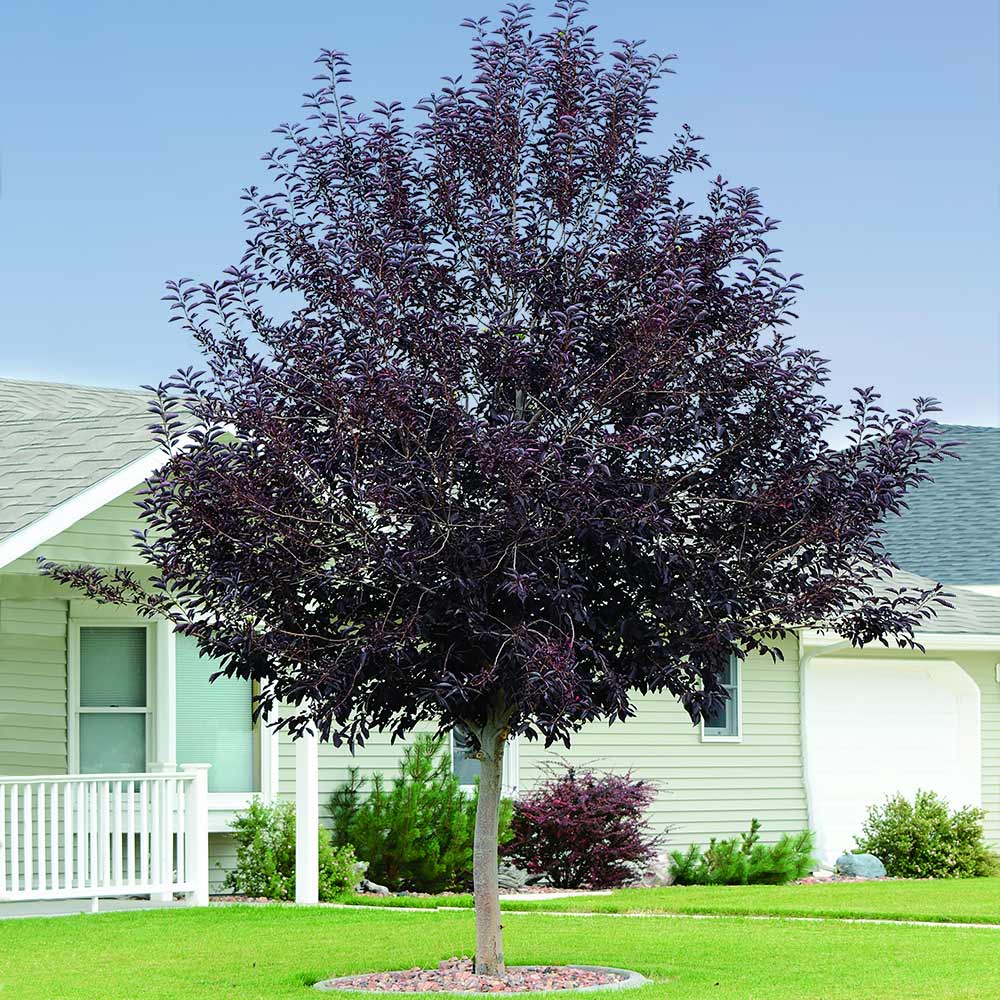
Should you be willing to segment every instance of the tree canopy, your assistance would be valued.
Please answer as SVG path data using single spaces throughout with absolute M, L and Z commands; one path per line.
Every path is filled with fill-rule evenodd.
M 181 280 L 168 284 L 173 316 L 201 347 L 205 365 L 170 377 L 156 389 L 154 437 L 173 455 L 144 488 L 140 548 L 154 576 L 47 564 L 47 572 L 103 600 L 136 602 L 148 615 L 165 615 L 235 674 L 259 681 L 261 709 L 287 704 L 285 726 L 356 744 L 377 727 L 401 735 L 425 720 L 476 727 L 499 715 L 509 731 L 563 742 L 589 720 L 629 718 L 636 692 L 670 691 L 696 721 L 723 696 L 719 672 L 730 655 L 780 654 L 780 640 L 799 625 L 831 629 L 853 641 L 910 643 L 938 594 L 873 587 L 890 568 L 880 531 L 949 447 L 936 439 L 930 398 L 891 415 L 863 388 L 844 412 L 824 397 L 828 364 L 789 336 L 799 275 L 784 275 L 758 191 L 711 176 L 704 199 L 692 203 L 679 180 L 709 168 L 698 135 L 685 124 L 665 150 L 654 140 L 654 98 L 671 62 L 628 40 L 602 54 L 581 2 L 557 0 L 549 30 L 533 34 L 528 7 L 507 7 L 496 22 L 470 21 L 472 74 L 448 78 L 409 115 L 398 102 L 356 110 L 346 55 L 324 50 L 304 123 L 282 125 L 267 161 L 274 184 L 245 191 L 248 240 L 243 260 L 212 283 Z M 851 427 L 845 448 L 828 443 L 841 419 Z

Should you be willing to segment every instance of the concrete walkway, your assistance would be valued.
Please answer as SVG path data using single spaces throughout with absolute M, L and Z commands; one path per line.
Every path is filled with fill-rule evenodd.
M 1000 923 L 990 923 L 906 920 L 827 916 L 808 916 L 765 914 L 699 914 L 655 912 L 614 913 L 542 910 L 518 910 L 504 909 L 504 915 L 592 918 L 659 919 L 788 921 L 819 923 L 829 922 L 943 928 L 967 928 L 999 931 Z M 320 905 L 332 908 L 369 910 L 385 910 L 398 913 L 472 912 L 470 907 L 439 906 L 432 908 L 384 906 L 367 906 L 363 904 L 325 903 Z
M 0 902 L 0 920 L 36 917 L 52 917 L 92 913 L 91 900 L 87 899 L 49 900 L 22 902 Z M 98 913 L 170 908 L 188 908 L 189 904 L 183 899 L 165 903 L 142 898 L 105 898 L 98 901 Z

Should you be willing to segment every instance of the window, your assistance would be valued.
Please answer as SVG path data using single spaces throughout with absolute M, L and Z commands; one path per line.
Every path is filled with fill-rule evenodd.
M 150 712 L 148 701 L 147 627 L 143 626 L 114 627 L 95 626 L 79 628 L 79 670 L 75 711 L 79 773 L 141 773 L 147 770 Z
M 723 673 L 722 682 L 727 697 L 725 702 L 704 718 L 702 725 L 702 739 L 707 740 L 724 740 L 735 741 L 741 738 L 741 720 L 740 683 L 741 671 L 739 662 L 735 656 L 730 658 Z
M 210 683 L 210 678 L 218 669 L 218 662 L 202 656 L 194 638 L 178 634 L 176 638 L 176 754 L 178 763 L 209 763 L 208 782 L 209 791 L 230 793 L 259 791 L 258 764 L 255 758 L 256 744 L 252 712 L 252 685 L 248 679 L 221 677 Z
M 452 770 L 462 789 L 472 789 L 480 778 L 481 762 L 477 757 L 469 756 L 472 752 L 472 738 L 464 727 L 456 726 L 451 733 Z M 502 772 L 502 791 L 505 796 L 513 796 L 517 794 L 519 782 L 519 742 L 517 738 L 511 738 L 506 742 Z
M 478 758 L 469 756 L 472 751 L 472 737 L 464 727 L 455 727 L 452 731 L 452 771 L 462 787 L 472 787 L 479 777 L 481 769 L 481 763 Z

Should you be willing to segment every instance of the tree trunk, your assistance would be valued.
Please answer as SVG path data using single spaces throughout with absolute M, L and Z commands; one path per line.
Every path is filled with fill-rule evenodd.
M 505 971 L 498 879 L 498 834 L 499 812 L 502 788 L 502 767 L 507 730 L 505 725 L 491 720 L 481 730 L 481 761 L 473 854 L 473 874 L 476 938 L 475 972 L 480 975 L 501 976 Z

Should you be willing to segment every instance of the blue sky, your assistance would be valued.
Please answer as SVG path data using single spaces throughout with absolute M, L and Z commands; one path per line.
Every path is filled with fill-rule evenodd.
M 355 63 L 355 94 L 363 104 L 396 98 L 410 105 L 466 64 L 466 33 L 458 26 L 462 17 L 495 13 L 500 0 L 262 3 L 257 0 L 150 3 L 7 0 L 0 34 L 0 375 L 126 386 L 157 380 L 196 356 L 159 301 L 167 277 L 213 278 L 241 253 L 240 189 L 263 178 L 259 157 L 279 120 L 296 119 L 319 47 L 346 49 Z M 594 0 L 590 8 L 606 47 L 617 37 L 648 38 L 654 48 L 681 57 L 661 91 L 660 143 L 684 120 L 705 136 L 714 171 L 761 189 L 768 213 L 784 220 L 779 240 L 787 269 L 805 272 L 798 339 L 833 360 L 832 397 L 844 400 L 853 385 L 875 383 L 894 407 L 921 393 L 941 397 L 948 421 L 1000 424 L 998 393 L 999 234 L 998 27 L 994 1 L 842 0 L 838 3 Z

